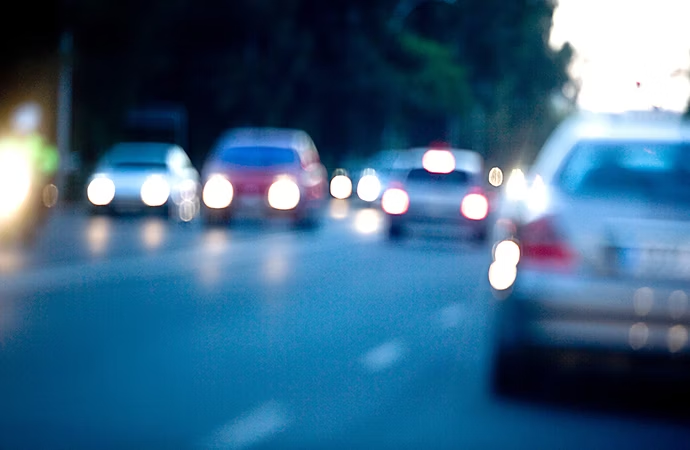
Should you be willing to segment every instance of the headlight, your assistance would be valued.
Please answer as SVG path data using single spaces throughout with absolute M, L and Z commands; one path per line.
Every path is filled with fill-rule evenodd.
M 330 189 L 331 195 L 335 198 L 340 200 L 349 198 L 352 193 L 352 182 L 347 175 L 336 175 L 331 181 L 330 185 Z
M 372 173 L 368 173 L 363 176 L 360 180 L 357 187 L 357 193 L 360 199 L 367 202 L 371 202 L 375 201 L 378 197 L 381 191 L 381 184 L 377 176 Z
M 28 161 L 20 154 L 9 152 L 0 154 L 0 217 L 6 217 L 17 211 L 28 197 L 31 186 L 31 167 Z
M 268 202 L 271 207 L 278 210 L 290 210 L 295 208 L 299 204 L 300 198 L 300 190 L 298 185 L 290 179 L 286 178 L 282 178 L 274 182 L 270 187 L 268 193 Z
M 228 207 L 232 202 L 234 194 L 234 190 L 232 184 L 224 177 L 220 175 L 212 175 L 204 186 L 202 195 L 204 204 L 209 208 L 214 209 L 222 209 Z
M 151 175 L 143 184 L 140 193 L 143 203 L 151 207 L 158 207 L 163 205 L 167 202 L 170 195 L 170 186 L 166 179 L 160 175 Z
M 92 204 L 96 206 L 105 206 L 111 203 L 115 195 L 115 186 L 112 180 L 104 176 L 100 176 L 93 179 L 88 186 L 87 191 L 87 197 Z

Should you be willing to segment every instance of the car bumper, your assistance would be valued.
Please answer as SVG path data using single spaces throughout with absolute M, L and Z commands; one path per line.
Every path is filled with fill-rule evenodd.
M 449 235 L 470 238 L 485 234 L 488 228 L 486 219 L 479 221 L 472 221 L 462 217 L 442 218 L 420 215 L 404 215 L 402 216 L 390 216 L 391 225 L 397 227 L 402 228 L 414 234 L 433 235 Z
M 210 209 L 204 206 L 204 208 L 207 214 L 239 218 L 255 219 L 276 217 L 295 218 L 313 214 L 317 214 L 324 205 L 323 199 L 313 199 L 301 201 L 296 208 L 288 210 L 279 210 L 274 208 L 269 205 L 267 199 L 263 196 L 247 196 L 235 198 L 229 207 L 222 209 Z
M 656 356 L 690 355 L 688 332 L 690 328 L 690 312 L 687 297 L 690 292 L 690 287 L 687 283 L 655 284 L 624 280 L 608 280 L 591 277 L 565 275 L 521 270 L 509 296 L 497 303 L 501 330 L 514 345 L 536 349 L 568 351 L 572 353 L 585 352 L 604 352 L 627 355 Z

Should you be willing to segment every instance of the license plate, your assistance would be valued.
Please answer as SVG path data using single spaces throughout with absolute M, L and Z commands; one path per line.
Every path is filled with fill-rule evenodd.
M 639 277 L 669 279 L 690 279 L 690 252 L 671 249 L 665 249 L 643 248 L 640 249 L 630 248 L 619 249 L 618 255 L 619 269 L 625 274 Z
M 255 208 L 259 207 L 263 205 L 263 197 L 259 196 L 245 196 L 239 198 L 239 202 L 241 206 L 249 208 Z

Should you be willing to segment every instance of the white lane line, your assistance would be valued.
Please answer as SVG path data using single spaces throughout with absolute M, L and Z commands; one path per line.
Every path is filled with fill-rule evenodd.
M 204 448 L 228 448 L 237 449 L 249 447 L 265 440 L 286 429 L 290 422 L 286 408 L 275 400 L 261 405 L 243 416 L 224 425 L 214 432 L 206 442 Z
M 443 329 L 449 329 L 458 327 L 461 324 L 462 320 L 468 316 L 468 312 L 466 308 L 462 304 L 458 303 L 454 303 L 441 309 L 438 314 L 438 319 Z
M 406 349 L 403 343 L 398 341 L 390 341 L 374 348 L 365 353 L 360 359 L 360 362 L 368 369 L 373 372 L 378 372 L 386 369 L 392 366 L 402 359 L 406 352 Z

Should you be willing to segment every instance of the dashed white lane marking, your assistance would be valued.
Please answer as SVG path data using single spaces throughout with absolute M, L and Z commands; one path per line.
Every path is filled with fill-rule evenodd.
M 370 350 L 363 355 L 360 360 L 363 365 L 368 369 L 374 372 L 378 372 L 389 368 L 402 359 L 406 351 L 404 344 L 398 341 L 390 341 Z
M 458 303 L 454 303 L 440 310 L 438 317 L 442 328 L 444 329 L 457 328 L 461 323 L 463 318 L 467 317 L 467 310 L 462 304 Z
M 265 440 L 282 431 L 288 426 L 290 422 L 286 408 L 275 400 L 261 405 L 255 409 L 223 426 L 210 437 L 206 442 L 204 448 L 210 448 L 237 449 L 249 447 Z

